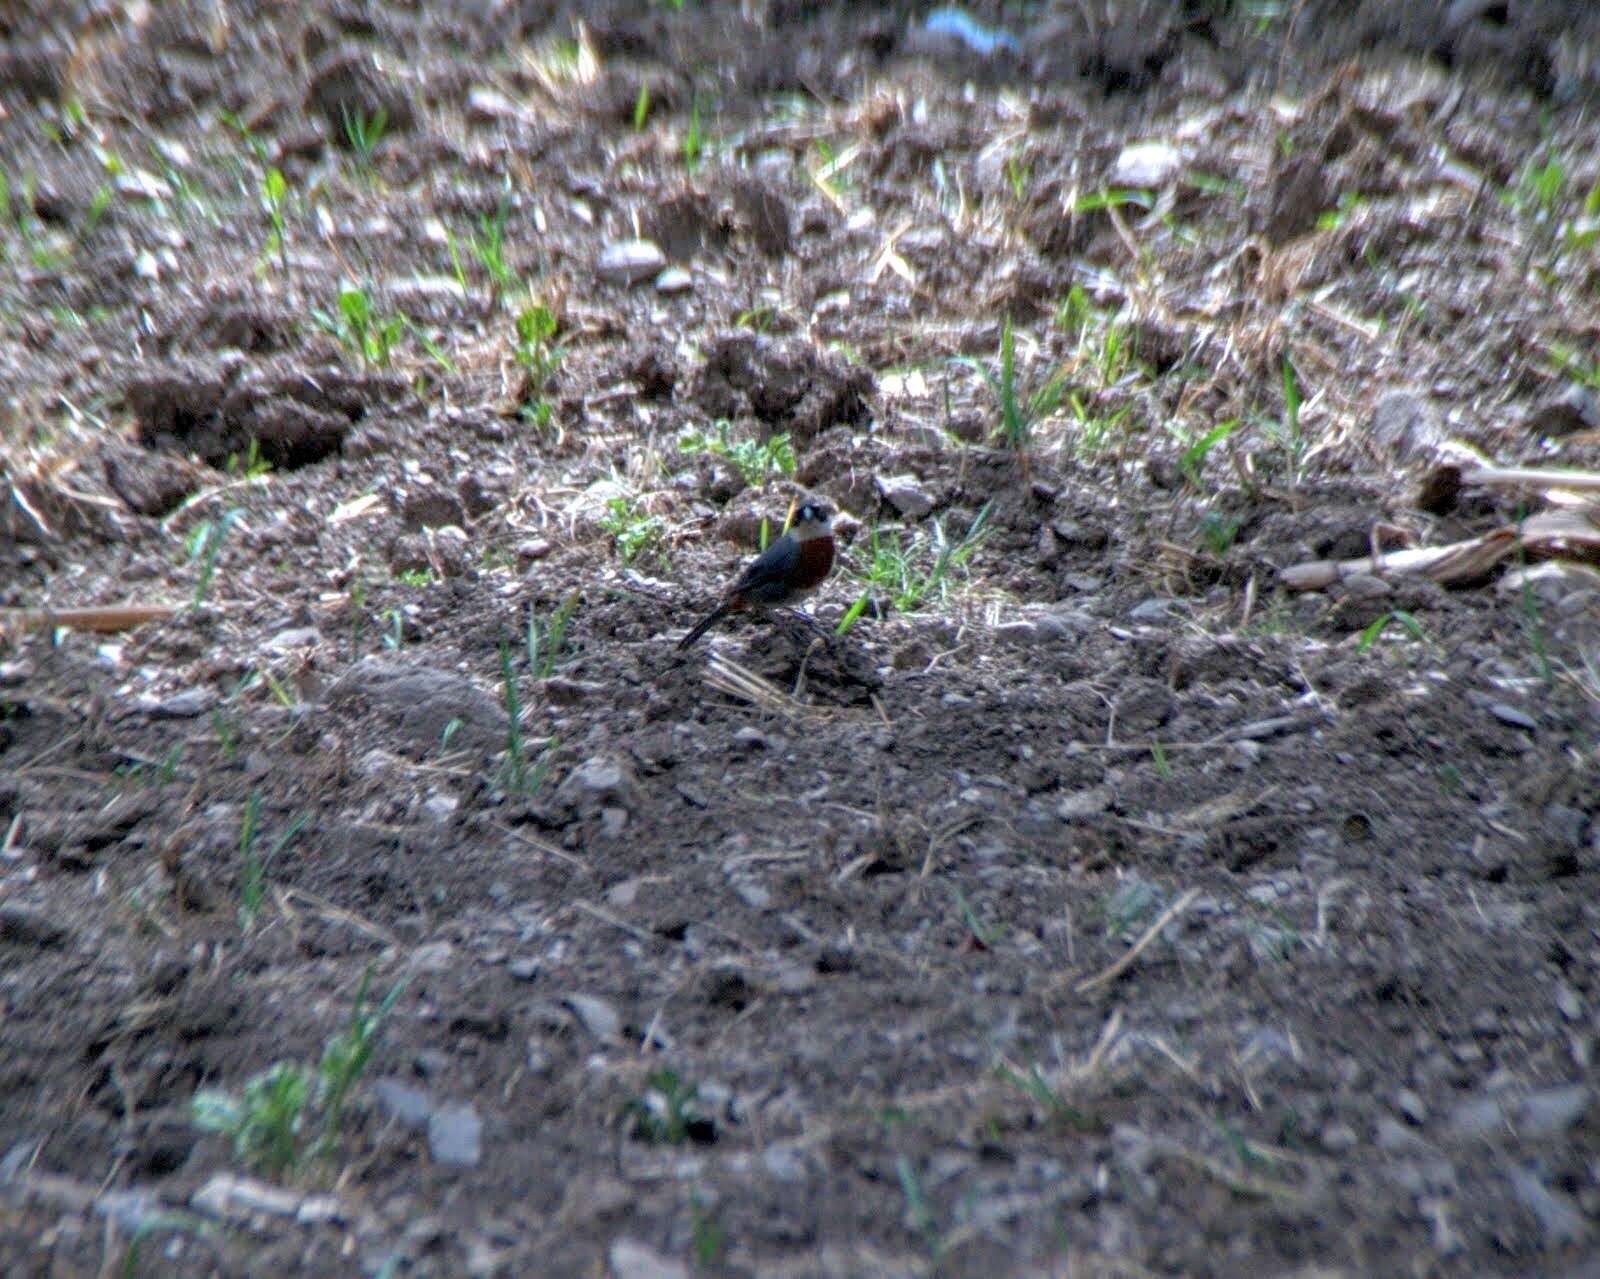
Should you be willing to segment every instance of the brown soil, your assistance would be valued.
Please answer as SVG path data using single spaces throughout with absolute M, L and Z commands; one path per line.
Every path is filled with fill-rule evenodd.
M 1518 497 L 1414 497 L 1430 448 L 1452 436 L 1506 463 L 1600 465 L 1594 392 L 1600 337 L 1594 126 L 1600 22 L 1588 5 L 1301 3 L 1263 21 L 1221 3 L 976 7 L 1019 39 L 987 56 L 925 29 L 922 6 L 651 4 L 235 4 L 20 4 L 0 15 L 0 443 L 0 607 L 172 604 L 175 616 L 123 633 L 12 628 L 0 640 L 0 1271 L 8 1275 L 1460 1275 L 1600 1273 L 1600 1110 L 1591 1080 L 1600 1013 L 1600 592 L 1579 573 L 1445 588 L 1365 578 L 1328 593 L 1286 594 L 1276 575 L 1293 562 L 1462 538 L 1519 518 Z M 316 1063 L 370 968 L 374 992 L 405 980 L 329 1156 L 282 1177 L 288 1206 L 219 1207 L 217 1176 L 250 1170 L 189 1118 L 197 1088 L 235 1089 L 278 1059 Z M 895 609 L 880 585 L 858 623 L 828 640 L 790 617 L 733 622 L 683 657 L 673 643 L 801 493 L 840 508 L 844 563 L 813 609 L 828 630 L 861 593 L 872 540 L 986 534 L 926 601 Z M 1063 371 L 1065 393 L 1018 454 L 999 441 L 990 369 L 1009 315 L 1024 388 Z M 725 459 L 678 445 L 725 418 L 735 445 L 789 435 L 798 469 L 752 483 Z M 517 362 L 514 317 L 534 299 L 556 317 L 560 362 L 546 381 Z M 613 277 L 603 250 L 651 238 L 687 288 Z M 390 351 L 329 331 L 351 285 L 396 326 Z M 1103 200 L 1136 142 L 1158 142 L 1149 200 Z M 553 672 L 529 659 L 526 626 L 571 607 Z M 666 1069 L 696 1096 L 679 1131 L 650 1133 Z M 472 249 L 503 209 L 505 288 Z M 268 861 L 259 913 L 245 920 L 245 848 Z M 771 682 L 755 699 L 727 691 L 725 658 Z M 369 158 L 345 122 L 384 116 Z M 645 540 L 625 561 L 619 508 Z M 283 174 L 279 239 L 265 189 Z

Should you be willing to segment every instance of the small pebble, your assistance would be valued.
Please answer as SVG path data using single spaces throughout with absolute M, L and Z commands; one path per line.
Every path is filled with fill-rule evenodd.
M 666 266 L 666 257 L 657 245 L 647 240 L 628 240 L 610 243 L 600 254 L 596 263 L 596 275 L 604 283 L 631 286 L 658 276 Z
M 453 1166 L 476 1167 L 481 1159 L 482 1120 L 473 1106 L 465 1103 L 451 1103 L 435 1109 L 428 1122 L 428 1139 L 431 1156 L 438 1163 Z
M 1500 721 L 1514 727 L 1521 728 L 1531 732 L 1537 730 L 1538 724 L 1534 718 L 1515 707 L 1503 702 L 1493 702 L 1488 707 L 1489 712 Z
M 657 292 L 666 295 L 673 295 L 687 292 L 693 289 L 693 278 L 687 270 L 673 266 L 661 271 L 655 280 L 654 287 Z

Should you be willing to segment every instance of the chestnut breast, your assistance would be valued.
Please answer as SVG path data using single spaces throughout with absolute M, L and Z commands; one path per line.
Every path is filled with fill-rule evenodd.
M 818 536 L 799 543 L 798 560 L 791 586 L 797 594 L 808 593 L 816 589 L 826 578 L 831 570 L 836 555 L 832 536 Z

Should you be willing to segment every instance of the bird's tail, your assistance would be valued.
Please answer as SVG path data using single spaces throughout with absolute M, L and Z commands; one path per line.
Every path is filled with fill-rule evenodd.
M 679 651 L 689 648 L 713 626 L 732 610 L 726 603 L 717 608 L 695 625 L 677 645 Z

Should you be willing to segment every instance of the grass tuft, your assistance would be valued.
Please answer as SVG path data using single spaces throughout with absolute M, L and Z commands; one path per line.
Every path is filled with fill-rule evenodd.
M 963 568 L 985 538 L 990 505 L 983 506 L 961 539 L 950 539 L 939 520 L 930 521 L 927 532 L 908 538 L 901 531 L 885 531 L 875 526 L 868 532 L 866 564 L 856 572 L 865 584 L 861 594 L 841 620 L 835 631 L 843 635 L 860 618 L 874 594 L 884 598 L 898 612 L 912 612 L 928 601 L 944 599 L 955 570 Z
M 990 390 L 998 406 L 1000 419 L 993 436 L 1012 452 L 1023 453 L 1029 448 L 1035 426 L 1059 408 L 1066 393 L 1067 377 L 1065 371 L 1058 371 L 1040 385 L 1030 391 L 1019 388 L 1012 320 L 1008 315 L 1003 321 L 995 368 L 970 357 L 958 357 L 954 362 L 970 368 L 978 373 Z

